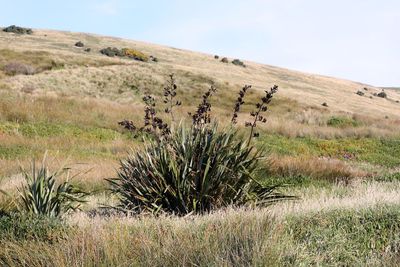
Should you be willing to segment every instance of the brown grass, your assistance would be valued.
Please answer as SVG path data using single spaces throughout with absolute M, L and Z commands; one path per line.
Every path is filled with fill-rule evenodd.
M 267 165 L 271 174 L 286 177 L 293 177 L 301 175 L 318 180 L 326 180 L 332 182 L 343 182 L 347 183 L 356 178 L 364 178 L 369 175 L 367 172 L 351 166 L 343 161 L 335 159 L 323 158 L 296 157 L 286 156 L 271 156 L 268 161 Z

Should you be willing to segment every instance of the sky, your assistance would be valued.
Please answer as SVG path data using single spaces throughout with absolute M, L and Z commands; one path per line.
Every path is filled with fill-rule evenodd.
M 83 32 L 120 37 L 235 58 L 249 60 L 290 69 L 348 79 L 378 86 L 400 86 L 400 0 L 394 0 L 212 0 L 158 0 L 130 0 L 51 0 L 0 0 L 0 26 L 16 25 L 35 28 Z

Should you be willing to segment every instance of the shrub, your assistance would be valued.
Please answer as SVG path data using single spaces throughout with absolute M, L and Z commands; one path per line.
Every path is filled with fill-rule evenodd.
M 383 98 L 387 98 L 387 96 L 386 92 L 382 90 L 381 92 L 377 94 L 377 96 Z
M 332 117 L 328 119 L 327 124 L 328 126 L 341 128 L 348 127 L 355 127 L 359 126 L 359 122 L 351 118 L 344 117 L 340 117 L 332 116 Z
M 4 32 L 10 32 L 18 34 L 31 34 L 33 33 L 31 29 L 27 28 L 20 27 L 18 26 L 13 25 L 9 26 L 3 29 Z
M 239 66 L 246 67 L 246 66 L 243 62 L 238 59 L 234 59 L 232 62 L 232 64 Z
M 36 73 L 36 68 L 30 65 L 15 61 L 16 62 L 11 62 L 7 64 L 3 67 L 3 71 L 8 75 L 20 75 L 18 74 L 27 75 L 32 75 Z
M 84 47 L 84 43 L 80 41 L 79 41 L 75 43 L 75 46 L 78 47 Z
M 221 59 L 221 62 L 225 63 L 229 63 L 229 62 L 228 58 L 224 57 Z
M 212 123 L 210 97 L 217 91 L 213 86 L 203 95 L 202 100 L 194 114 L 190 113 L 192 124 L 188 129 L 181 123 L 177 128 L 171 127 L 162 119 L 158 117 L 155 98 L 148 95 L 144 97 L 145 107 L 144 126 L 139 128 L 134 125 L 132 121 L 125 120 L 118 123 L 134 133 L 144 132 L 150 137 L 145 139 L 144 149 L 135 150 L 125 159 L 120 162 L 120 167 L 116 178 L 108 180 L 111 186 L 111 190 L 120 198 L 120 208 L 136 213 L 147 212 L 153 213 L 166 212 L 181 215 L 206 212 L 231 205 L 239 206 L 249 204 L 260 205 L 267 204 L 286 197 L 276 192 L 276 185 L 265 186 L 255 179 L 255 175 L 260 166 L 260 159 L 264 157 L 263 150 L 258 150 L 250 142 L 252 138 L 259 136 L 255 131 L 258 122 L 265 123 L 266 119 L 262 116 L 271 100 L 273 95 L 277 90 L 277 85 L 270 89 L 256 106 L 256 110 L 251 112 L 251 122 L 246 122 L 246 126 L 251 128 L 249 138 L 242 138 L 233 127 L 237 122 L 236 118 L 244 101 L 245 93 L 252 87 L 246 86 L 239 92 L 239 96 L 235 104 L 231 127 L 219 130 L 217 121 Z M 181 105 L 180 101 L 175 100 L 177 86 L 172 74 L 164 91 L 165 111 L 174 122 L 173 109 Z
M 64 182 L 63 182 L 56 187 L 56 178 L 67 172 L 68 168 L 62 168 L 55 172 L 50 174 L 47 166 L 46 165 L 46 158 L 44 157 L 42 164 L 42 166 L 37 170 L 34 161 L 32 165 L 32 169 L 30 174 L 24 171 L 23 172 L 27 183 L 23 188 L 19 189 L 21 195 L 22 205 L 18 208 L 22 212 L 27 212 L 28 214 L 32 214 L 51 217 L 57 217 L 69 211 L 79 209 L 81 203 L 85 202 L 86 193 L 80 190 L 69 182 L 69 178 L 68 173 Z
M 1 216 L 0 217 L 0 240 L 32 240 L 45 241 L 49 242 L 56 241 L 65 236 L 70 229 L 61 220 L 57 218 L 53 218 L 42 216 L 31 216 L 26 214 L 16 213 L 13 213 Z
M 100 52 L 101 54 L 111 57 L 117 56 L 121 57 L 125 55 L 122 52 L 122 51 L 117 48 L 108 47 L 108 48 L 101 49 Z
M 194 126 L 187 130 L 182 124 L 172 135 L 169 140 L 148 140 L 144 150 L 137 150 L 126 159 L 121 161 L 121 166 L 118 172 L 118 178 L 110 180 L 114 192 L 118 194 L 123 208 L 135 212 L 149 212 L 156 213 L 160 211 L 174 213 L 182 215 L 194 212 L 204 212 L 230 205 L 243 205 L 250 202 L 261 204 L 267 204 L 278 199 L 282 196 L 274 192 L 275 186 L 265 187 L 254 179 L 255 173 L 259 166 L 259 160 L 262 156 L 262 151 L 256 151 L 253 146 L 248 146 L 247 142 L 238 137 L 237 131 L 230 129 L 219 130 L 216 123 L 211 127 L 198 128 Z
M 128 48 L 123 48 L 122 51 L 123 54 L 128 57 L 133 59 L 141 61 L 146 62 L 149 60 L 149 57 L 143 53 L 137 50 Z

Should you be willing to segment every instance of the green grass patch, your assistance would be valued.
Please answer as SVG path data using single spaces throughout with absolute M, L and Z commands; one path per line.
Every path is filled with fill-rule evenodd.
M 330 266 L 343 263 L 347 266 L 362 266 L 362 265 L 380 262 L 383 257 L 398 253 L 400 249 L 400 209 L 398 205 L 392 206 L 383 205 L 372 208 L 366 208 L 358 211 L 352 210 L 336 210 L 327 212 L 310 214 L 298 216 L 292 216 L 287 219 L 285 230 L 287 235 L 291 242 L 291 247 L 286 250 L 282 259 L 287 264 L 298 266 L 300 265 L 305 266 L 315 265 Z
M 340 128 L 351 127 L 355 127 L 360 126 L 360 122 L 357 121 L 352 118 L 337 116 L 333 116 L 328 119 L 327 124 L 328 126 Z
M 0 240 L 36 240 L 40 241 L 53 242 L 59 240 L 64 237 L 71 228 L 69 227 L 59 219 L 55 218 L 46 217 L 38 216 L 30 216 L 22 214 L 16 213 L 11 214 L 6 214 L 0 215 Z
M 400 165 L 400 139 L 358 138 L 347 138 L 327 140 L 308 137 L 304 137 L 290 138 L 279 135 L 264 135 L 259 140 L 259 144 L 264 146 L 268 151 L 280 155 L 301 156 L 299 155 L 308 156 L 329 157 L 347 160 L 354 160 L 389 167 L 395 167 Z
M 110 129 L 95 127 L 81 127 L 73 124 L 51 123 L 46 122 L 28 123 L 2 122 L 4 123 L 0 123 L 0 132 L 8 134 L 20 134 L 23 136 L 31 138 L 36 137 L 57 137 L 61 136 L 67 138 L 71 137 L 78 138 L 84 140 L 109 141 L 126 136 L 114 130 Z

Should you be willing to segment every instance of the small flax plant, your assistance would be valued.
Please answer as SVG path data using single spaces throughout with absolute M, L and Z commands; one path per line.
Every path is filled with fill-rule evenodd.
M 26 181 L 26 185 L 19 189 L 21 198 L 22 205 L 19 206 L 19 211 L 35 215 L 51 217 L 58 217 L 70 211 L 79 210 L 82 203 L 86 202 L 85 198 L 88 194 L 70 183 L 69 170 L 70 169 L 62 167 L 57 171 L 51 173 L 46 164 L 46 156 L 45 156 L 40 167 L 36 167 L 35 161 L 33 161 L 30 174 L 23 170 L 23 174 Z M 63 175 L 65 176 L 65 180 L 57 185 L 56 180 Z
M 267 205 L 279 200 L 290 198 L 277 192 L 279 185 L 265 186 L 257 180 L 257 174 L 261 164 L 261 159 L 265 157 L 264 152 L 251 144 L 250 140 L 255 136 L 254 129 L 259 121 L 266 122 L 265 118 L 261 113 L 266 111 L 273 95 L 278 90 L 276 85 L 264 95 L 256 106 L 258 110 L 251 113 L 254 120 L 251 125 L 249 140 L 243 139 L 233 126 L 237 124 L 237 119 L 247 91 L 252 87 L 246 85 L 240 90 L 238 99 L 235 103 L 230 127 L 220 130 L 217 121 L 211 118 L 211 97 L 217 92 L 215 87 L 211 86 L 203 95 L 195 113 L 189 113 L 191 124 L 188 128 L 181 122 L 175 129 L 162 120 L 162 128 L 157 125 L 155 99 L 150 96 L 144 97 L 145 105 L 144 127 L 137 127 L 130 123 L 119 123 L 127 129 L 139 132 L 147 126 L 157 138 L 144 139 L 144 148 L 133 150 L 126 159 L 121 160 L 119 169 L 116 178 L 108 179 L 111 191 L 117 195 L 120 201 L 118 208 L 134 213 L 148 213 L 157 214 L 163 212 L 181 215 L 209 212 L 216 209 L 229 206 L 258 205 Z M 182 104 L 174 99 L 177 85 L 171 74 L 168 85 L 164 88 L 165 106 L 164 111 L 170 115 L 173 107 L 177 107 Z M 175 117 L 171 116 L 170 124 L 174 122 Z

